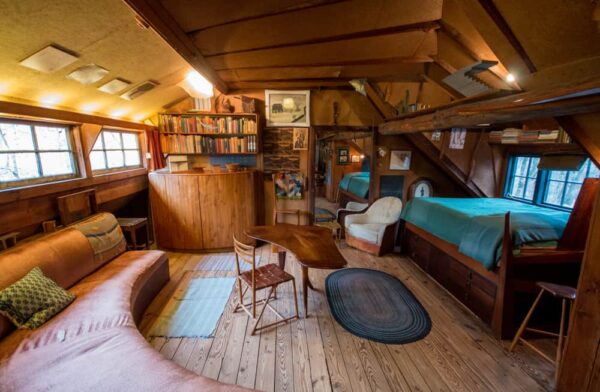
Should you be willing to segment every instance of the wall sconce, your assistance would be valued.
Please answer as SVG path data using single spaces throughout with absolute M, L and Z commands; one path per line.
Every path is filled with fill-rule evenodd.
M 377 149 L 378 153 L 381 158 L 385 157 L 387 153 L 387 149 L 384 147 L 378 147 Z

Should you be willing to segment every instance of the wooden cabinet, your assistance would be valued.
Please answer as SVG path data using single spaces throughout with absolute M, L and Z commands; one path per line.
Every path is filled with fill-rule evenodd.
M 258 177 L 259 173 L 253 170 L 229 173 L 198 173 L 192 172 L 170 173 L 166 171 L 159 171 L 149 174 L 150 196 L 154 229 L 158 246 L 165 249 L 199 251 L 229 248 L 233 246 L 232 239 L 233 234 L 246 241 L 251 241 L 243 235 L 245 227 L 257 225 Z

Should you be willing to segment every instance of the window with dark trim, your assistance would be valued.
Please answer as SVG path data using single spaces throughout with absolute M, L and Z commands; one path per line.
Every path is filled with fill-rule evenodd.
M 600 177 L 600 170 L 589 158 L 585 160 L 579 169 L 574 171 L 558 170 L 538 170 L 539 156 L 522 156 L 512 156 L 509 162 L 505 191 L 505 197 L 536 204 L 566 210 L 572 209 L 579 193 L 584 179 L 590 177 Z
M 141 167 L 141 161 L 139 141 L 139 137 L 137 133 L 124 131 L 112 130 L 103 130 L 98 137 L 90 154 L 90 161 L 92 170 L 95 174 L 112 171 L 127 169 L 131 169 Z
M 78 173 L 77 161 L 74 155 L 72 136 L 72 131 L 69 126 L 60 124 L 22 121 L 18 120 L 0 120 L 0 188 L 9 188 L 50 182 L 77 177 Z

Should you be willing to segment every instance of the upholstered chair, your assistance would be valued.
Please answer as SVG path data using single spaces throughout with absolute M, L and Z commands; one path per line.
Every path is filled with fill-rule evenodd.
M 348 245 L 379 256 L 393 250 L 396 226 L 399 219 L 402 207 L 402 201 L 395 197 L 384 197 L 376 201 L 363 213 L 350 215 L 346 216 L 344 221 L 346 240 Z
M 340 224 L 341 228 L 341 237 L 345 237 L 345 217 L 352 214 L 362 213 L 365 212 L 368 207 L 368 203 L 362 203 L 351 201 L 349 201 L 344 208 L 339 208 L 336 213 L 336 221 Z

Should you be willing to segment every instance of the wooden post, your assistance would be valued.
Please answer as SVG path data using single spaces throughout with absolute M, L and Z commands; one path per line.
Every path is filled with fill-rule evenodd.
M 600 319 L 600 262 L 600 241 L 596 240 L 600 237 L 600 192 L 596 198 L 591 220 L 583 262 L 577 290 L 577 297 L 573 306 L 564 355 L 559 370 L 557 386 L 557 391 L 594 391 L 600 381 Z

